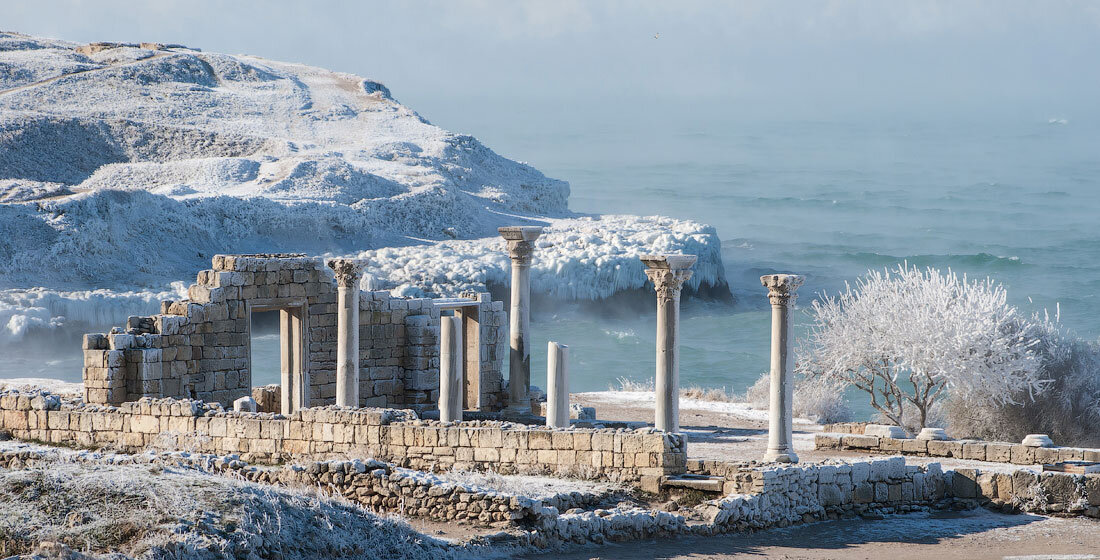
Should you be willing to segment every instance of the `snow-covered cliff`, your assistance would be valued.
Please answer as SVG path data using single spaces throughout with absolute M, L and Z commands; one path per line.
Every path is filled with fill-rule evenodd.
M 568 183 L 547 177 L 530 166 L 501 157 L 470 136 L 445 132 L 395 100 L 383 84 L 348 74 L 247 56 L 208 53 L 180 46 L 81 44 L 0 32 L 0 322 L 9 336 L 33 327 L 63 324 L 62 312 L 82 319 L 82 300 L 99 320 L 106 302 L 118 301 L 121 315 L 148 310 L 128 308 L 137 293 L 170 292 L 169 282 L 189 279 L 217 253 L 283 251 L 372 256 L 372 285 L 444 293 L 498 279 L 506 260 L 494 229 L 500 225 L 541 224 L 549 226 L 534 289 L 565 298 L 598 298 L 641 285 L 639 252 L 682 251 L 701 254 L 694 285 L 724 286 L 718 240 L 712 229 L 693 222 L 653 218 L 576 216 L 567 209 Z M 125 290 L 130 295 L 114 298 L 94 290 Z

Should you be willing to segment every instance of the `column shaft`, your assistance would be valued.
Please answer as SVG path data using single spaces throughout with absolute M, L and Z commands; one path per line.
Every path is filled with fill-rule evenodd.
M 359 358 L 359 289 L 357 284 L 353 286 L 338 286 L 338 306 L 337 329 L 338 337 L 337 360 L 337 380 L 336 405 L 355 407 L 359 406 L 359 378 L 358 374 Z
M 568 383 L 568 347 L 549 340 L 548 344 L 547 375 L 547 405 L 546 422 L 548 427 L 566 428 L 570 426 L 569 394 Z
M 293 335 L 292 318 L 289 310 L 283 309 L 279 311 L 280 317 L 280 346 L 281 368 L 280 391 L 280 410 L 283 415 L 290 415 L 294 409 L 294 395 L 296 391 L 294 375 Z
M 440 414 L 440 421 L 447 422 L 457 422 L 462 421 L 463 411 L 462 405 L 464 357 L 463 346 L 463 331 L 460 317 L 445 316 L 441 318 L 440 339 L 440 385 L 438 403 Z
M 337 315 L 336 404 L 340 406 L 359 407 L 359 339 L 360 317 L 360 291 L 359 284 L 364 262 L 351 259 L 331 259 L 327 264 L 335 273 L 337 285 Z
M 658 297 L 657 306 L 656 355 L 656 377 L 655 381 L 656 401 L 656 410 L 655 425 L 657 429 L 673 432 L 679 432 L 679 359 L 678 344 L 679 298 L 680 297 Z
M 510 408 L 525 412 L 529 409 L 530 361 L 529 335 L 530 331 L 529 285 L 530 273 L 529 264 L 512 261 L 512 270 L 510 313 L 510 342 L 509 365 Z

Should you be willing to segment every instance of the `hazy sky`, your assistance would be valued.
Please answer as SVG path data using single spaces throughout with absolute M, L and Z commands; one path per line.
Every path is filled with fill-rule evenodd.
M 1091 109 L 1100 93 L 1100 3 L 1064 1 L 831 2 L 711 1 L 456 1 L 422 2 L 228 1 L 4 0 L 0 7 L 0 28 L 84 42 L 98 40 L 179 42 L 211 51 L 251 54 L 356 73 L 387 83 L 396 97 L 441 125 L 468 125 L 473 114 L 521 121 L 532 111 L 584 120 L 593 115 L 616 119 L 644 113 L 700 119 L 715 114 L 827 118 L 840 114 L 963 114 L 985 111 L 1033 112 L 1036 118 L 1055 116 L 1071 118 Z

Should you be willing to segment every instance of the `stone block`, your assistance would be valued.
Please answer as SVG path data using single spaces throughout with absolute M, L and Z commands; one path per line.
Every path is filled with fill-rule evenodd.
M 952 441 L 945 441 L 929 440 L 927 446 L 929 455 L 940 457 L 954 457 L 958 458 L 962 456 L 963 446 L 962 442 Z
M 816 434 L 814 440 L 816 449 L 837 449 L 841 447 L 841 442 L 842 436 L 833 434 Z
M 1007 463 L 1011 462 L 1011 453 L 1013 446 L 1012 444 L 1002 443 L 988 443 L 986 446 L 986 460 L 992 462 Z
M 963 442 L 963 459 L 985 461 L 986 459 L 986 444 L 983 442 Z
M 873 449 L 878 447 L 880 442 L 880 438 L 872 436 L 854 435 L 844 435 L 842 439 L 843 446 L 847 448 L 858 449 Z
M 951 476 L 951 485 L 950 492 L 952 496 L 960 498 L 975 498 L 978 494 L 978 486 L 977 482 L 978 472 L 974 469 L 955 469 Z
M 902 447 L 901 451 L 906 454 L 921 455 L 927 454 L 928 450 L 927 440 L 917 439 L 910 439 L 906 440 L 902 440 Z
M 864 462 L 851 463 L 851 478 L 854 485 L 860 484 L 869 480 L 870 472 L 870 463 Z
M 1021 445 L 1012 445 L 1010 453 L 1010 462 L 1014 464 L 1035 464 L 1035 448 Z

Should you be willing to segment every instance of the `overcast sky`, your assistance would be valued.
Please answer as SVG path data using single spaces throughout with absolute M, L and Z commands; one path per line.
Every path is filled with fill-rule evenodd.
M 494 114 L 517 119 L 530 110 L 565 111 L 581 117 L 597 113 L 672 112 L 700 118 L 709 113 L 827 118 L 839 114 L 966 113 L 985 110 L 1031 112 L 1038 116 L 1075 117 L 1095 106 L 1100 92 L 1100 3 L 1064 1 L 831 2 L 721 1 L 456 1 L 422 2 L 228 1 L 4 0 L 0 7 L 0 28 L 84 42 L 99 40 L 177 42 L 211 51 L 251 54 L 355 73 L 387 83 L 396 97 L 436 122 L 467 124 L 468 114 Z

